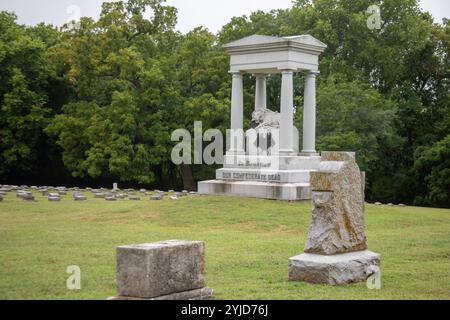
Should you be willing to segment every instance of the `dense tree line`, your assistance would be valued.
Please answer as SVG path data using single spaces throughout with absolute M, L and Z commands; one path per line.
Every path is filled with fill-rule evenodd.
M 358 162 L 368 176 L 367 200 L 450 207 L 450 116 L 449 65 L 450 28 L 447 19 L 438 24 L 419 8 L 416 0 L 296 0 L 291 9 L 253 13 L 249 16 L 234 17 L 216 36 L 204 28 L 197 28 L 184 35 L 175 31 L 177 10 L 160 0 L 129 0 L 103 4 L 100 19 L 82 18 L 80 22 L 59 28 L 42 24 L 32 27 L 18 25 L 14 13 L 0 12 L 0 180 L 4 182 L 25 182 L 94 184 L 115 181 L 166 188 L 175 187 L 194 188 L 196 180 L 213 178 L 215 167 L 196 165 L 175 166 L 169 159 L 174 143 L 170 141 L 171 131 L 180 128 L 193 129 L 194 120 L 202 120 L 204 128 L 218 128 L 224 132 L 229 125 L 230 92 L 231 82 L 228 72 L 228 57 L 222 48 L 223 44 L 252 34 L 279 35 L 311 34 L 329 46 L 321 58 L 321 74 L 318 78 L 318 150 L 350 150 L 358 152 Z M 268 80 L 269 107 L 274 110 L 279 109 L 280 77 L 273 75 Z M 246 124 L 248 128 L 253 105 L 254 80 L 247 75 L 244 80 Z M 367 8 L 374 3 L 380 4 L 382 21 L 380 31 L 367 28 Z M 302 107 L 303 78 L 297 76 L 295 106 Z M 301 128 L 302 112 L 297 112 L 295 122 Z

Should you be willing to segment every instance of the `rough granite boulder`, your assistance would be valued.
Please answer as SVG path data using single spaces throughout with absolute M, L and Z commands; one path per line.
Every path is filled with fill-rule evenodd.
M 323 152 L 319 171 L 311 173 L 312 207 L 312 219 L 305 251 L 306 253 L 330 255 L 367 250 L 367 239 L 365 234 L 364 217 L 364 186 L 361 173 L 355 159 L 355 153 L 333 152 Z
M 346 152 L 323 152 L 319 170 L 311 173 L 312 205 L 312 218 L 304 254 L 289 258 L 289 280 L 294 281 L 305 281 L 311 283 L 316 283 L 334 285 L 341 285 L 363 281 L 373 274 L 374 270 L 379 270 L 381 258 L 379 254 L 367 250 L 367 239 L 365 234 L 364 215 L 364 177 L 355 161 L 355 154 Z

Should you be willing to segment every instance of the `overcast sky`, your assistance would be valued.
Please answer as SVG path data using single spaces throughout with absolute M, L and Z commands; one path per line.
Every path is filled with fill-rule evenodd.
M 187 32 L 198 26 L 206 26 L 211 32 L 216 32 L 234 16 L 238 16 L 258 10 L 268 11 L 272 9 L 285 8 L 290 8 L 292 0 L 168 0 L 168 3 L 178 8 L 178 22 L 177 29 L 183 32 Z M 101 4 L 105 0 L 0 0 L 0 10 L 14 11 L 17 15 L 20 23 L 25 24 L 32 25 L 42 21 L 59 26 L 79 15 L 84 16 L 89 16 L 97 18 L 99 16 Z M 422 8 L 430 12 L 434 17 L 436 22 L 441 22 L 443 17 L 450 18 L 450 0 L 421 0 Z

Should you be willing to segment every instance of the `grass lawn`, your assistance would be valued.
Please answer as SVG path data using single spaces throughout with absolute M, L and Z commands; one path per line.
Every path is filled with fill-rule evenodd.
M 287 281 L 288 258 L 301 253 L 305 244 L 310 217 L 310 202 L 292 203 L 242 198 L 191 196 L 178 200 L 149 201 L 147 197 L 139 202 L 120 200 L 113 203 L 91 198 L 86 202 L 74 202 L 70 193 L 59 203 L 51 203 L 38 195 L 38 203 L 23 202 L 11 192 L 0 204 L 0 299 L 104 299 L 115 294 L 115 246 L 172 239 L 201 240 L 206 242 L 207 286 L 214 288 L 216 299 L 450 299 L 450 210 L 409 207 L 393 207 L 366 205 L 366 220 L 369 249 L 382 254 L 382 290 L 368 290 L 365 283 L 339 287 L 333 287 Z M 69 265 L 80 265 L 82 289 L 77 292 L 66 290 L 66 270 Z

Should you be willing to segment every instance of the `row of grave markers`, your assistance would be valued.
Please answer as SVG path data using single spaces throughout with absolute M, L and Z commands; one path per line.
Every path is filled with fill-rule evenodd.
M 85 194 L 85 192 L 90 192 L 94 198 L 104 199 L 107 201 L 115 201 L 125 199 L 132 201 L 141 201 L 141 196 L 136 194 L 137 192 L 146 196 L 150 196 L 150 200 L 162 200 L 167 194 L 171 200 L 176 200 L 182 197 L 188 196 L 190 194 L 198 194 L 195 192 L 189 192 L 185 190 L 181 192 L 176 192 L 173 190 L 169 190 L 168 192 L 157 190 L 150 192 L 145 189 L 141 189 L 138 191 L 134 189 L 129 189 L 121 190 L 117 188 L 117 184 L 114 184 L 113 189 L 111 190 L 103 188 L 99 189 L 88 188 L 84 189 L 77 188 L 55 187 L 47 187 L 49 186 L 39 187 L 35 186 L 29 187 L 25 185 L 20 186 L 10 185 L 0 185 L 0 203 L 9 193 L 16 192 L 16 197 L 25 200 L 23 201 L 37 202 L 36 197 L 32 192 L 41 193 L 43 197 L 47 197 L 48 201 L 53 202 L 60 202 L 62 196 L 66 196 L 68 192 L 72 192 L 74 201 L 85 201 L 89 198 Z

